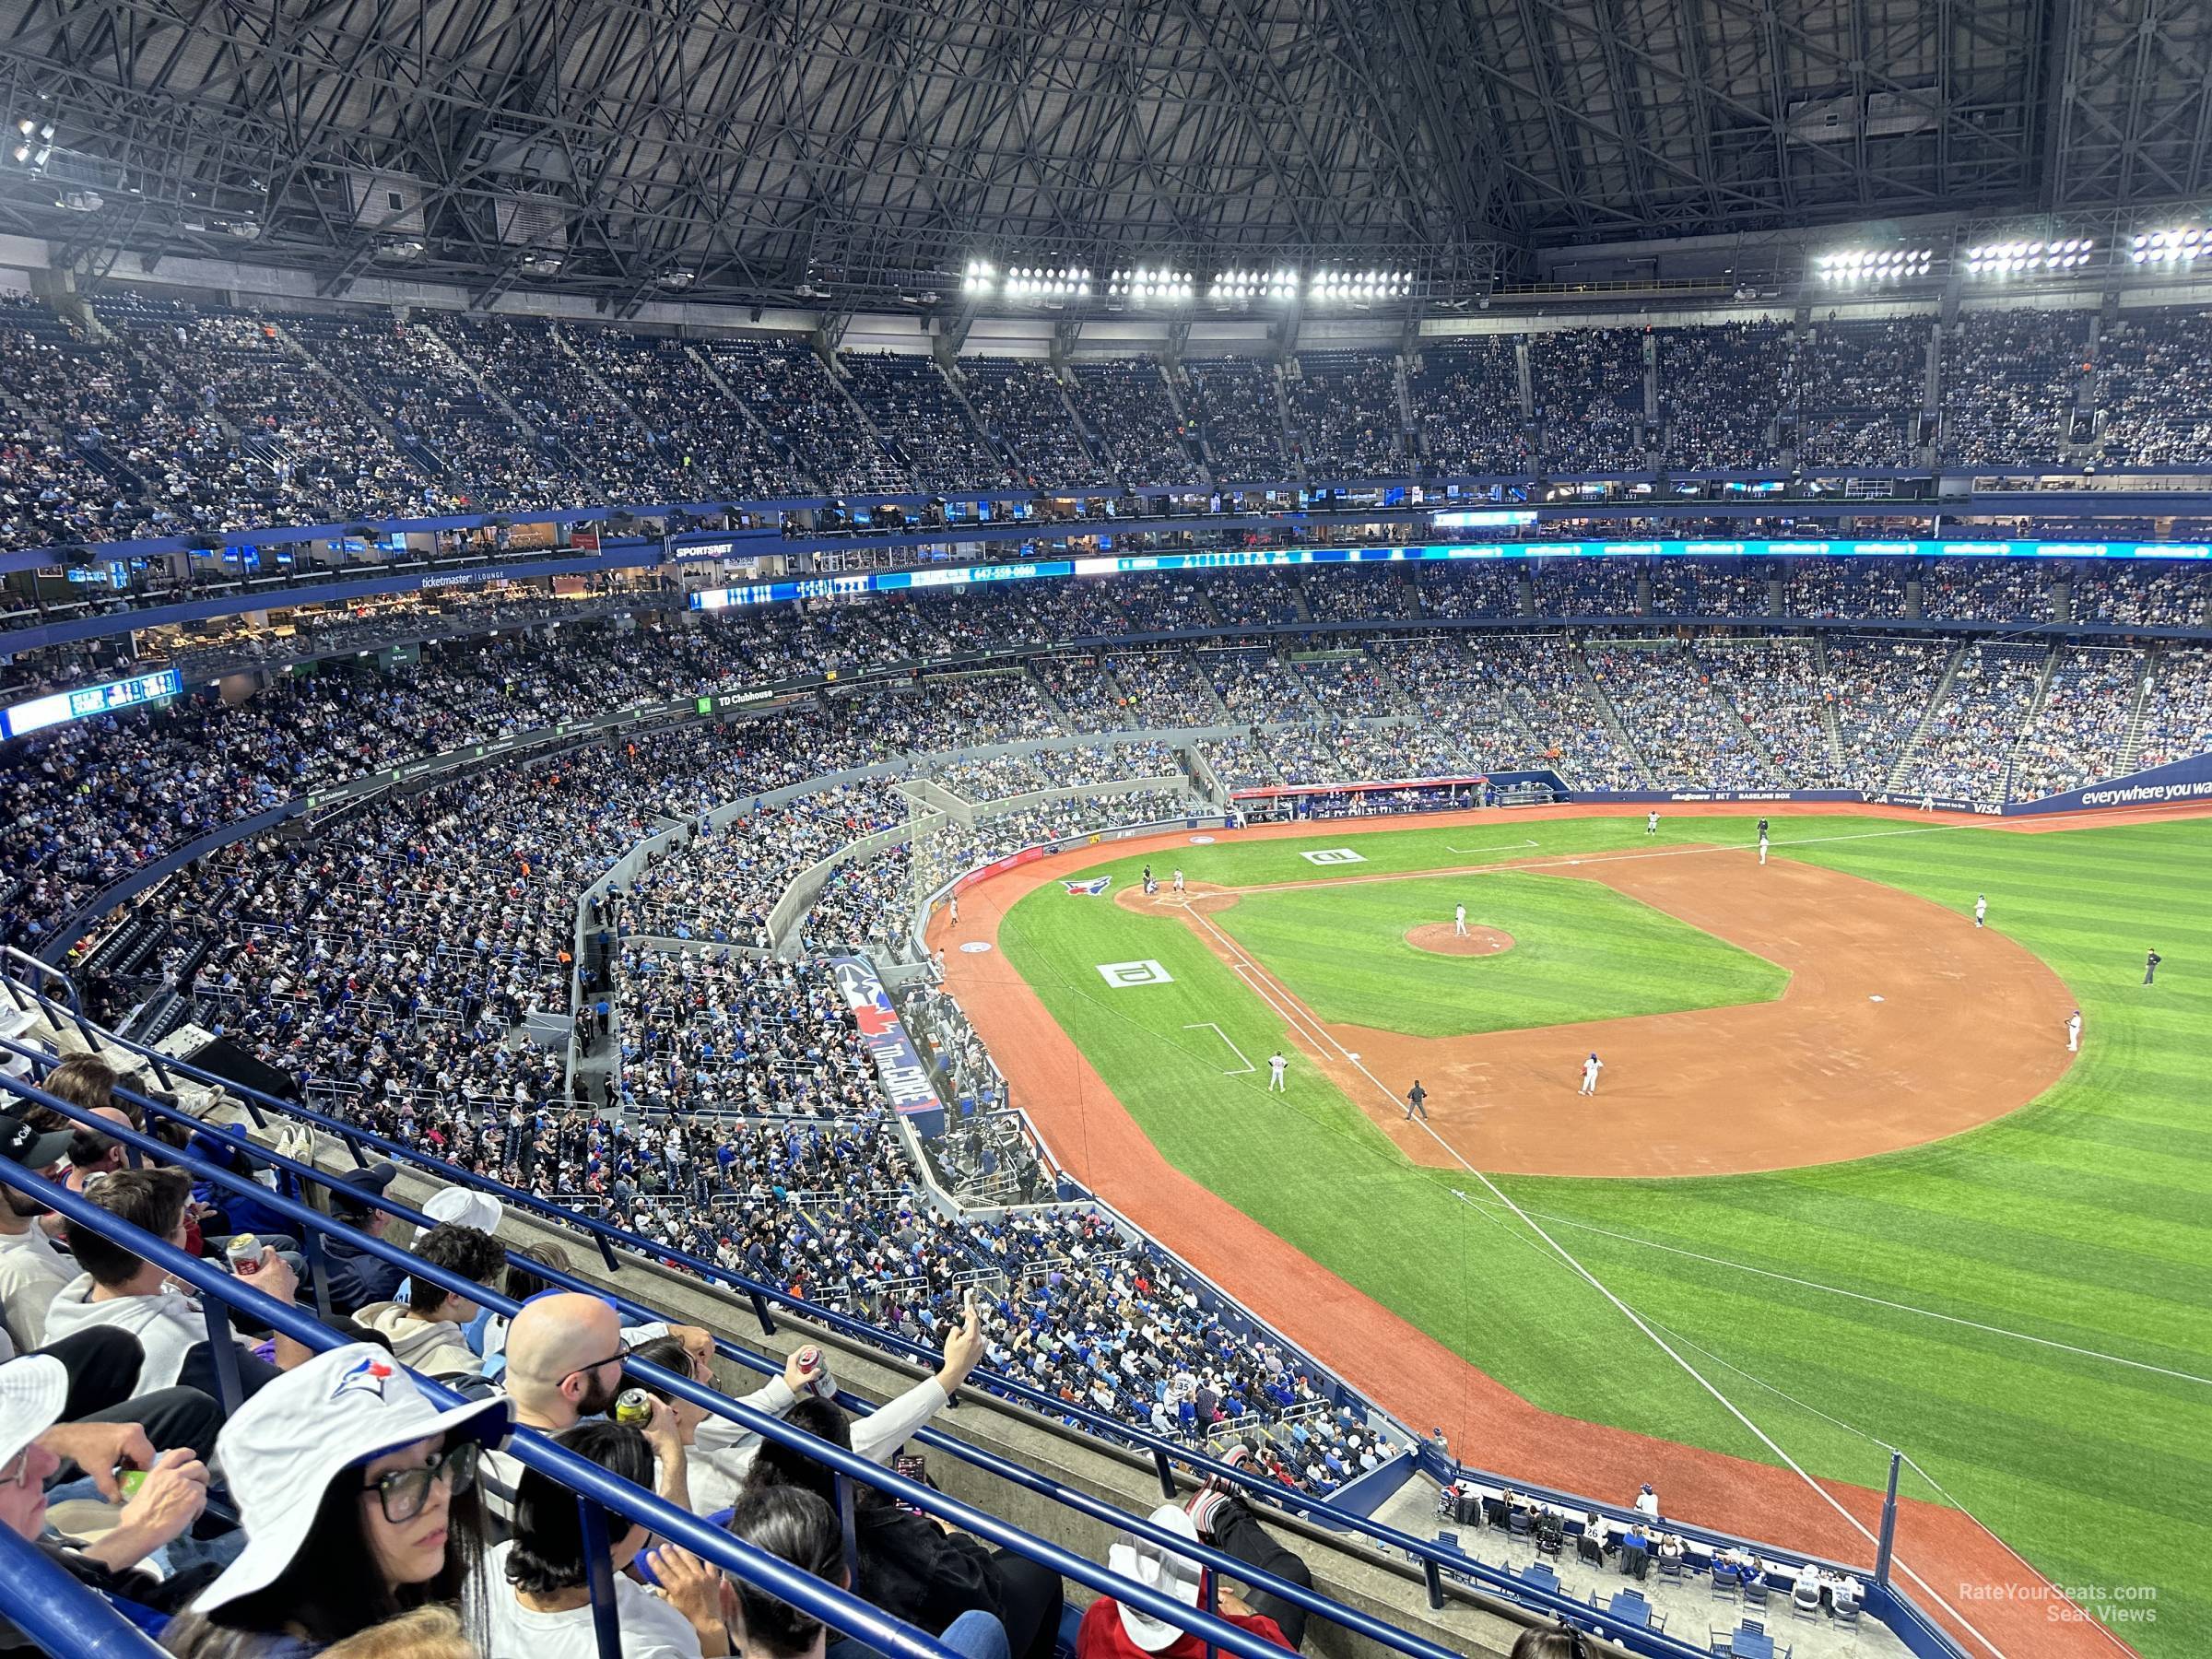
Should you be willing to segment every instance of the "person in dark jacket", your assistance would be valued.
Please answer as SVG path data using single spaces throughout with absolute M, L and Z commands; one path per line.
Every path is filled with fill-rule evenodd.
M 394 1300 L 406 1276 L 401 1267 L 360 1250 L 334 1236 L 325 1241 L 326 1275 L 333 1310 L 348 1315 L 364 1307 Z M 394 1220 L 388 1212 L 372 1207 L 365 1199 L 382 1194 L 396 1176 L 395 1165 L 386 1162 L 346 1172 L 331 1188 L 331 1213 L 335 1218 L 360 1231 L 382 1239 Z
M 901 1508 L 874 1488 L 856 1484 L 853 1488 L 858 1572 L 853 1593 L 885 1611 L 932 1632 L 942 1632 L 964 1613 L 982 1610 L 1001 1619 L 1014 1659 L 1053 1659 L 1065 1594 L 1058 1575 L 1041 1565 Z M 834 1478 L 830 1468 L 793 1448 L 768 1441 L 758 1451 L 748 1480 L 748 1492 L 784 1485 L 813 1491 L 835 1507 Z M 850 1452 L 850 1425 L 843 1411 L 830 1401 L 804 1397 L 784 1415 L 787 1423 Z

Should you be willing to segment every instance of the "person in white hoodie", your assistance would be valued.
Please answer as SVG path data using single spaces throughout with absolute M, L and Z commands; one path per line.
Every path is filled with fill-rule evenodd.
M 136 1336 L 145 1354 L 133 1398 L 174 1386 L 190 1386 L 221 1399 L 206 1317 L 196 1298 L 173 1291 L 163 1269 L 88 1229 L 72 1227 L 68 1242 L 83 1271 L 61 1289 L 48 1310 L 46 1328 L 49 1342 L 100 1325 L 112 1325 Z M 190 1197 L 189 1178 L 173 1169 L 142 1169 L 103 1173 L 87 1186 L 85 1196 L 97 1206 L 182 1249 L 185 1236 L 184 1207 Z M 253 1353 L 248 1339 L 234 1333 L 241 1383 L 248 1397 L 310 1357 L 310 1350 L 280 1334 L 275 1338 L 274 1367 Z M 274 1250 L 265 1249 L 260 1262 L 246 1264 L 241 1276 L 281 1302 L 291 1304 L 297 1296 L 298 1277 Z
M 750 1430 L 690 1402 L 661 1393 L 651 1382 L 625 1373 L 625 1384 L 642 1388 L 672 1413 L 687 1453 L 687 1474 L 691 1510 L 705 1517 L 719 1514 L 735 1505 L 761 1441 Z M 962 1323 L 947 1333 L 940 1369 L 865 1417 L 853 1417 L 851 1427 L 853 1452 L 887 1467 L 897 1450 L 954 1396 L 984 1352 L 979 1312 L 971 1291 L 965 1299 Z M 743 1405 L 780 1417 L 816 1384 L 822 1369 L 800 1367 L 795 1354 L 787 1361 L 783 1374 L 741 1400 Z M 672 1336 L 634 1347 L 627 1357 L 656 1364 L 712 1386 L 712 1369 Z
M 481 1361 L 469 1346 L 465 1328 L 480 1311 L 474 1300 L 447 1291 L 420 1275 L 408 1276 L 408 1300 L 373 1303 L 356 1312 L 357 1322 L 390 1341 L 395 1358 L 419 1373 L 434 1377 L 481 1375 Z M 504 1269 L 503 1248 L 488 1234 L 470 1226 L 444 1222 L 424 1234 L 413 1243 L 412 1253 L 427 1264 L 487 1286 Z

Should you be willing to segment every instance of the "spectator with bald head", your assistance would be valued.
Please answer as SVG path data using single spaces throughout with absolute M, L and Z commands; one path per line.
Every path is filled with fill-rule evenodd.
M 580 1293 L 559 1292 L 543 1295 L 525 1304 L 512 1319 L 507 1335 L 504 1382 L 515 1426 L 553 1435 L 609 1411 L 622 1387 L 622 1363 L 630 1349 L 616 1309 L 606 1300 Z M 641 1427 L 659 1465 L 659 1495 L 680 1508 L 690 1509 L 685 1446 L 677 1417 L 665 1401 L 654 1401 L 652 1418 Z M 500 1524 L 511 1525 L 524 1465 L 506 1453 L 490 1453 L 486 1457 L 481 1479 L 488 1510 Z M 651 1325 L 638 1329 L 639 1341 L 671 1333 L 691 1340 L 705 1334 Z

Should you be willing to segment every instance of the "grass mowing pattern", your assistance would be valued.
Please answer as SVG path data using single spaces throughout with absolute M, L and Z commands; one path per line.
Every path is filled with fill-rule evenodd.
M 1622 1297 L 1686 1344 L 1692 1360 L 1813 1472 L 1878 1488 L 1888 1456 L 1867 1435 L 1901 1445 L 1961 1502 L 2062 1585 L 2157 1585 L 2156 1622 L 2118 1627 L 2145 1653 L 2179 1659 L 2212 1650 L 2212 1386 L 1999 1335 L 2016 1333 L 2212 1378 L 2212 820 L 2027 835 L 1775 813 L 1775 851 L 1886 882 L 1967 912 L 1977 890 L 1990 894 L 1992 921 L 2048 960 L 2082 1000 L 2086 1055 L 2045 1098 L 1996 1124 L 1915 1151 L 1785 1173 L 1648 1182 L 1512 1178 L 1500 1183 Z M 1756 1441 L 1504 1215 L 1453 1199 L 1451 1176 L 1413 1169 L 1324 1078 L 1294 1058 L 1288 1096 L 1268 1098 L 1260 1077 L 1223 1077 L 1234 1061 L 1215 1033 L 1181 1025 L 1213 1019 L 1255 1060 L 1288 1039 L 1281 1024 L 1182 928 L 1051 890 L 1017 905 L 1001 933 L 1007 954 L 1170 1159 L 1354 1285 L 1547 1408 L 1741 1455 L 1764 1456 Z M 1298 848 L 1340 844 L 1326 838 L 1194 850 L 1188 874 L 1230 885 L 1310 876 Z M 1476 844 L 1464 829 L 1359 837 L 1371 871 L 1475 863 L 1442 843 Z M 1524 859 L 1642 842 L 1640 820 L 1530 822 L 1538 845 L 1494 854 Z M 1156 956 L 1178 976 L 1172 986 L 1109 992 L 1092 963 Z M 1744 844 L 1751 820 L 1672 818 L 1661 839 Z M 2154 946 L 2169 959 L 2158 986 L 2141 987 L 2142 951 Z M 1833 1292 L 1907 1304 L 1957 1324 Z
M 1773 1000 L 1789 979 L 1785 971 L 1630 897 L 1589 881 L 1502 871 L 1485 875 L 1276 891 L 1246 896 L 1213 920 L 1324 1019 L 1426 1037 L 1452 1036 Z M 1456 902 L 1467 904 L 1470 924 L 1500 927 L 1515 939 L 1513 948 L 1491 957 L 1454 958 L 1416 948 L 1403 935 L 1416 925 L 1450 921 Z

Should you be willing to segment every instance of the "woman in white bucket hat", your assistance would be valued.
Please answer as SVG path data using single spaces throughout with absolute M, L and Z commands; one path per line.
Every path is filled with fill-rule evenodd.
M 498 1396 L 442 1410 L 423 1395 L 410 1375 L 382 1347 L 358 1343 L 324 1352 L 283 1375 L 243 1406 L 218 1437 L 216 1462 L 238 1507 L 247 1543 L 239 1557 L 164 1633 L 164 1646 L 188 1659 L 301 1659 L 417 1606 L 473 1600 L 462 1612 L 470 1628 L 481 1630 L 483 1527 L 474 1481 L 478 1450 L 505 1439 L 508 1404 Z

